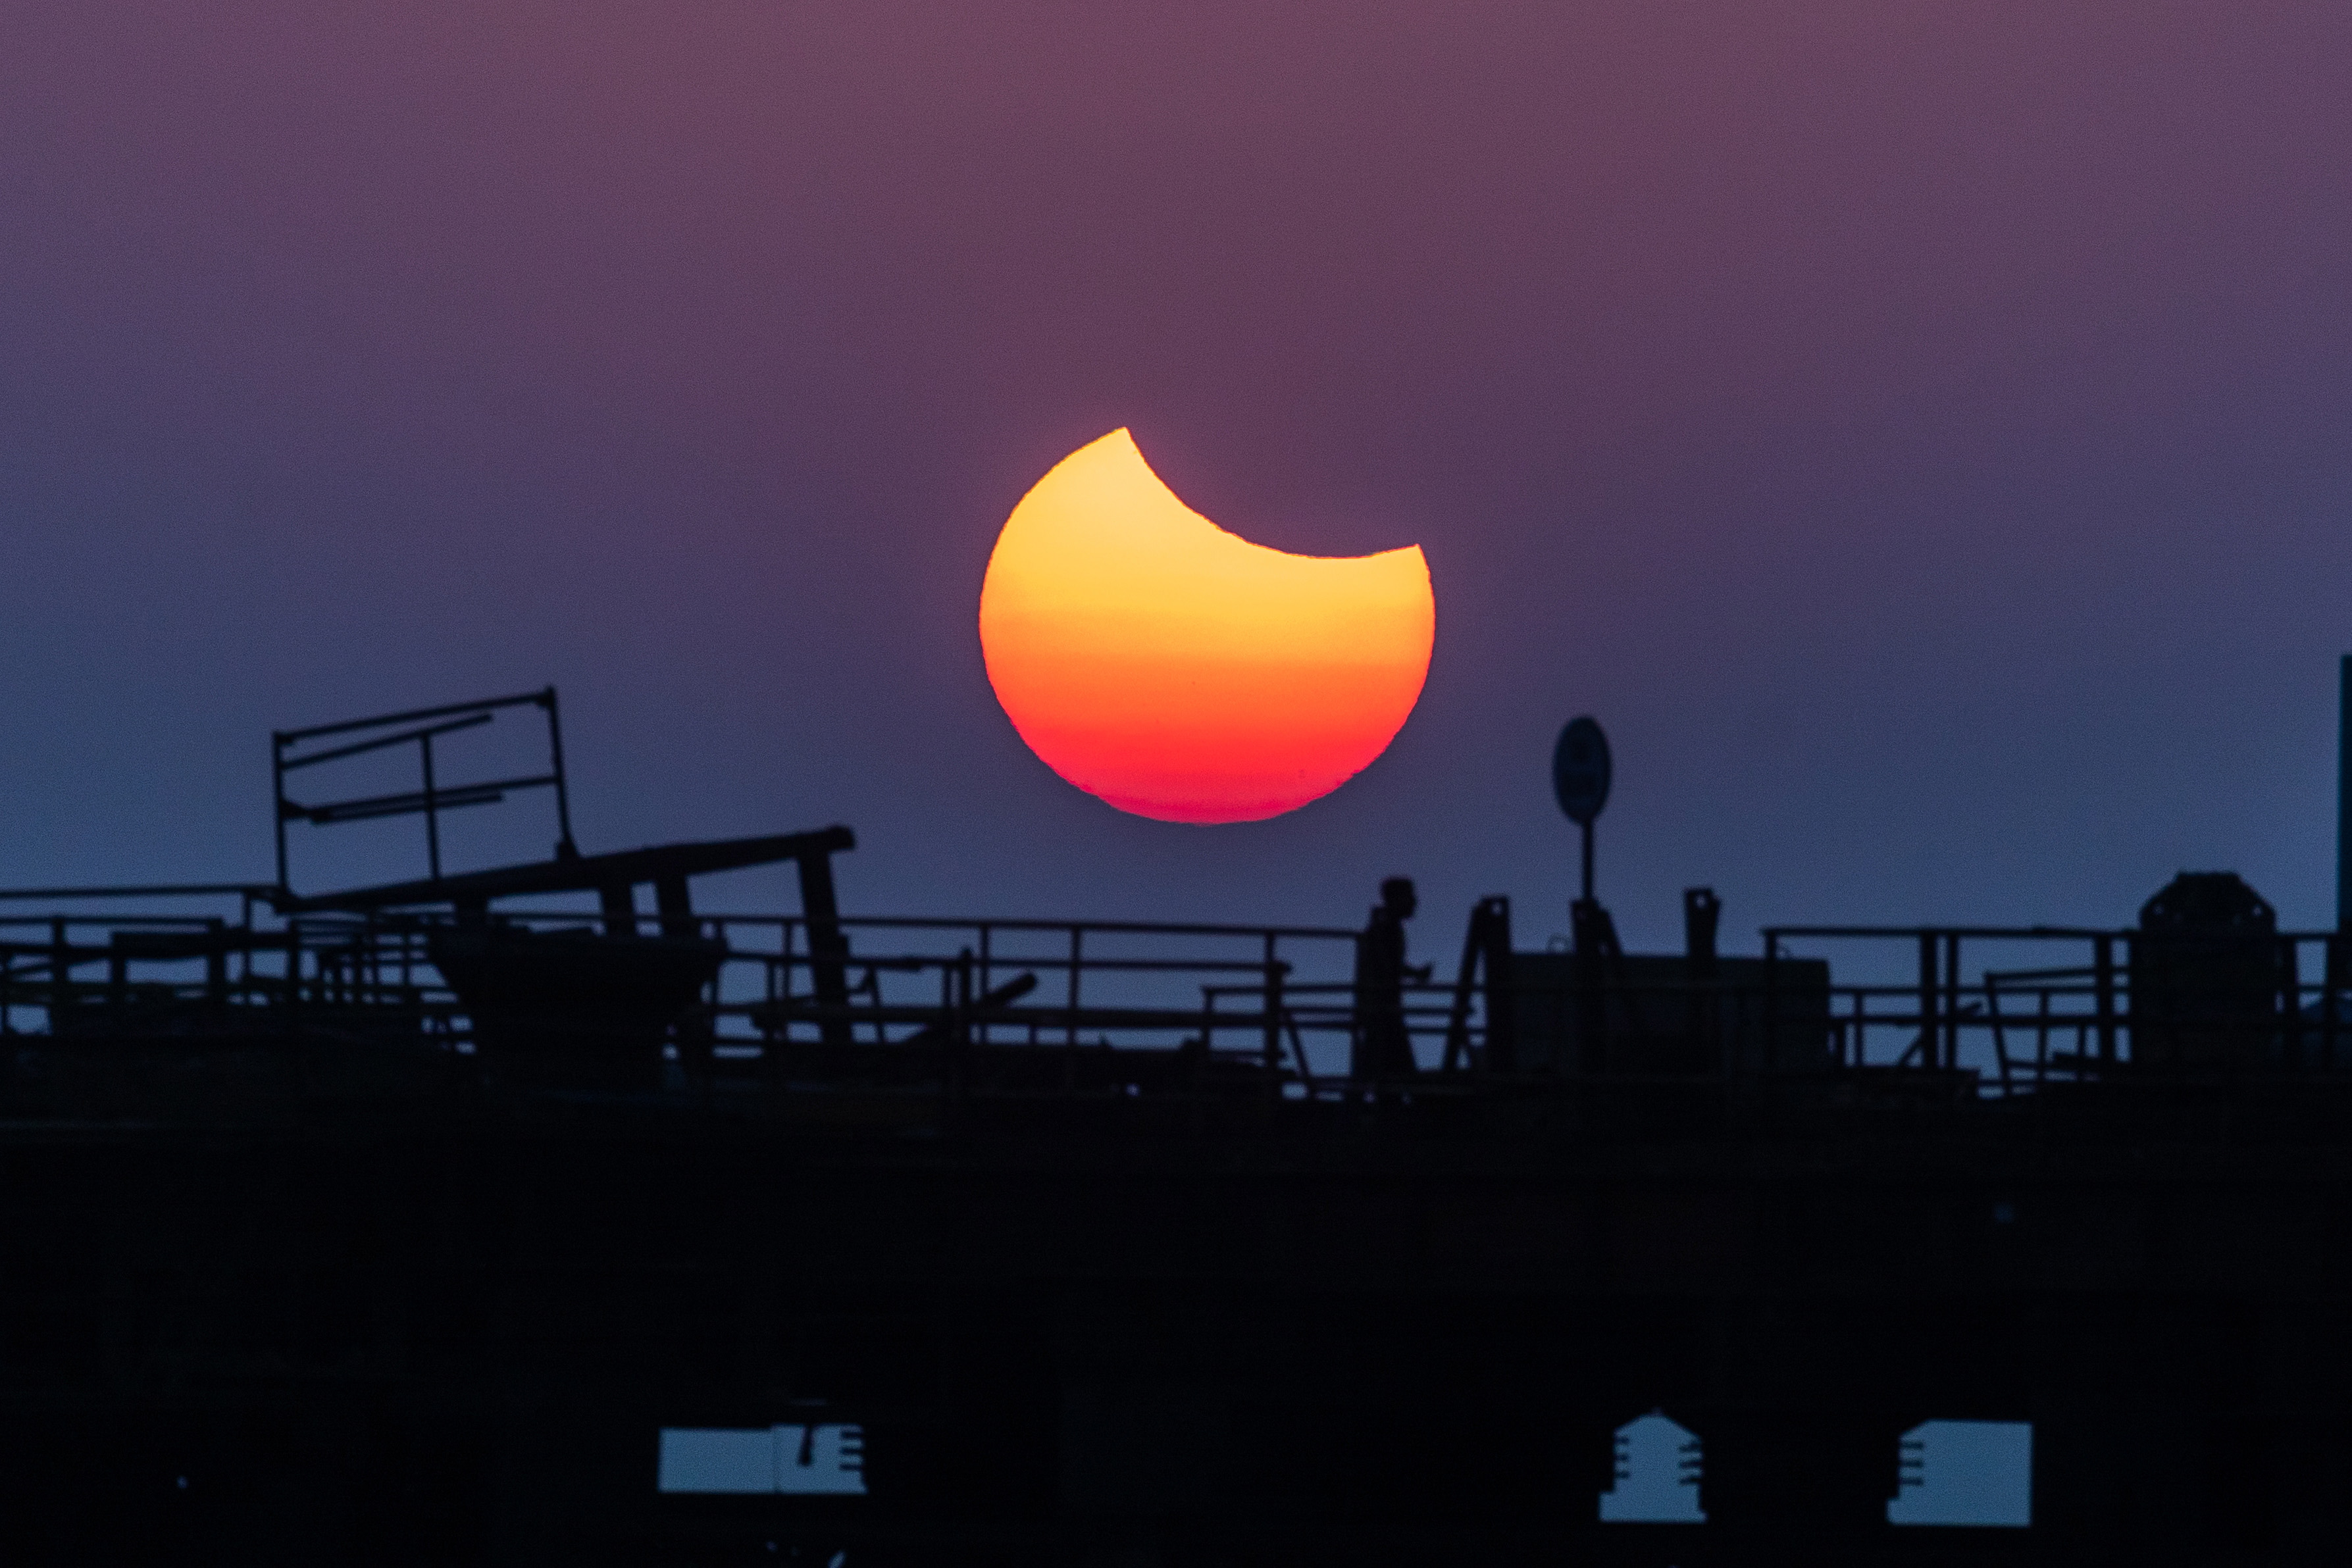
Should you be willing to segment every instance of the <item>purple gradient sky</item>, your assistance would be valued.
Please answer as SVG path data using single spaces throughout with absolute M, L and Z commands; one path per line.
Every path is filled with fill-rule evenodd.
M 380 708 L 561 684 L 583 848 L 851 821 L 865 845 L 842 868 L 852 908 L 1352 922 L 1391 871 L 1422 879 L 1425 949 L 1448 949 L 1471 896 L 1511 893 L 1528 939 L 1563 926 L 1573 848 L 1544 777 L 1559 723 L 1590 709 L 1616 740 L 1619 790 L 1602 824 L 1602 889 L 1633 943 L 1677 941 L 1677 889 L 1712 882 L 1740 934 L 1767 920 L 2121 921 L 2181 866 L 2240 868 L 2298 925 L 2333 920 L 2334 657 L 2352 643 L 2352 8 L 2329 3 L 1627 0 L 1608 4 L 888 3 L 863 0 L 294 5 L 13 1 L 0 28 L 0 883 L 268 875 L 266 731 Z M 1263 543 L 1333 555 L 1423 544 L 1439 593 L 1438 652 L 1421 709 L 1385 758 L 1331 799 L 1274 823 L 1202 831 L 1123 818 L 1056 780 L 1022 747 L 987 691 L 972 622 L 985 556 L 1010 505 L 1056 457 L 1119 423 L 1194 507 Z

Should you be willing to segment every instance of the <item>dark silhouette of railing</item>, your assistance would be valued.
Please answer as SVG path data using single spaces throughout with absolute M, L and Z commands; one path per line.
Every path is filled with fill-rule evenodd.
M 1348 1076 L 1348 1043 L 1361 1022 L 1351 929 L 1131 922 L 698 915 L 663 933 L 725 946 L 713 978 L 658 1041 L 678 1082 L 708 1092 L 751 1087 L 815 1090 L 881 1078 L 952 1085 L 957 1092 L 1262 1092 L 1292 1099 L 1343 1099 L 1376 1092 L 1442 1097 L 1597 1080 L 1707 1084 L 1848 1082 L 1960 1100 L 2033 1094 L 2062 1085 L 2352 1078 L 2342 938 L 2333 932 L 2268 935 L 2252 981 L 2202 993 L 2168 981 L 2147 932 L 2051 927 L 1772 927 L 1741 982 L 1681 973 L 1667 960 L 1572 983 L 1510 974 L 1507 954 L 1484 952 L 1484 969 L 1404 988 L 1403 1014 L 1420 1071 L 1378 1085 Z M 262 889 L 231 886 L 80 890 L 105 899 L 234 903 L 234 914 L 58 912 L 0 916 L 0 1029 L 27 1045 L 130 1040 L 160 1047 L 299 1040 L 308 1051 L 373 1041 L 460 1058 L 476 1054 L 480 1023 L 433 959 L 436 937 L 470 925 L 617 944 L 606 911 L 561 915 L 360 913 L 272 918 Z M 1801 947 L 1872 978 L 1837 981 Z

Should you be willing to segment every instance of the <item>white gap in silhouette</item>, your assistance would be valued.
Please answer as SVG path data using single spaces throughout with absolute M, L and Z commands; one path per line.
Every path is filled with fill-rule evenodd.
M 2025 1527 L 2031 1526 L 2032 1427 L 2030 1423 L 1945 1420 L 1929 1420 L 1902 1435 L 1898 1493 L 1888 1504 L 1888 1521 L 1895 1525 Z
M 1613 1487 L 1599 1498 L 1600 1520 L 1612 1523 L 1704 1523 L 1706 1518 L 1699 1504 L 1704 1454 L 1697 1436 L 1655 1410 L 1620 1427 L 1615 1434 L 1615 1470 Z
M 662 1493 L 836 1495 L 865 1495 L 863 1429 L 856 1425 L 782 1425 L 761 1429 L 663 1428 L 660 1433 L 657 1488 Z

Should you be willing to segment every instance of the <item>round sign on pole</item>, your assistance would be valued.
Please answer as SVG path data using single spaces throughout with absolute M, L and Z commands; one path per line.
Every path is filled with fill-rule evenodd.
M 1588 716 L 1575 718 L 1563 728 L 1556 745 L 1553 760 L 1553 780 L 1557 798 L 1565 815 L 1579 825 L 1589 827 L 1601 813 L 1609 794 L 1612 777 L 1611 753 L 1604 733 L 1597 721 Z

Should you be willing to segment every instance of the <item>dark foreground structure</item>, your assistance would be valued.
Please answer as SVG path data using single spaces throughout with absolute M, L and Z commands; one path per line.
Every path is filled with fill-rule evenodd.
M 2352 1546 L 2352 1028 L 2336 934 L 2288 935 L 2234 876 L 2183 876 L 2123 930 L 1768 930 L 1758 956 L 1717 955 L 1713 897 L 1694 890 L 1685 953 L 1559 952 L 1516 949 L 1501 899 L 1474 910 L 1458 966 L 1402 994 L 1416 1069 L 1347 1077 L 1363 1007 L 1352 930 L 847 918 L 832 892 L 848 830 L 583 856 L 566 830 L 552 859 L 465 874 L 420 881 L 299 897 L 287 886 L 14 894 L 0 951 L 0 1555 L 11 1563 L 1120 1564 L 2321 1563 Z M 552 693 L 279 737 L 281 825 L 453 810 L 562 775 L 438 789 L 432 739 L 511 706 L 555 715 Z M 426 761 L 423 790 L 319 806 L 286 795 L 309 762 L 412 743 Z M 802 912 L 747 918 L 697 909 L 696 877 L 764 862 L 798 866 Z

